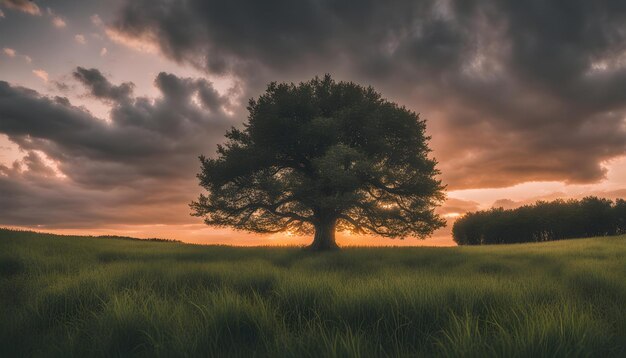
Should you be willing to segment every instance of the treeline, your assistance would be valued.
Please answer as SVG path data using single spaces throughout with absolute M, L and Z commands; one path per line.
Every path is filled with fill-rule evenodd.
M 466 213 L 453 224 L 453 240 L 460 245 L 503 244 L 510 243 L 539 242 L 575 238 L 614 235 L 626 233 L 626 201 L 622 199 L 612 200 L 595 197 L 586 197 L 581 200 L 569 200 L 541 201 L 514 209 L 493 208 L 489 210 Z
M 8 237 L 24 239 L 28 238 L 44 236 L 52 238 L 57 237 L 61 238 L 65 237 L 88 238 L 107 239 L 124 240 L 146 241 L 159 242 L 169 242 L 182 243 L 182 241 L 174 239 L 154 238 L 137 238 L 124 236 L 112 235 L 102 235 L 98 236 L 88 235 L 77 235 L 55 234 L 48 233 L 29 230 L 9 228 L 0 227 L 0 239 Z

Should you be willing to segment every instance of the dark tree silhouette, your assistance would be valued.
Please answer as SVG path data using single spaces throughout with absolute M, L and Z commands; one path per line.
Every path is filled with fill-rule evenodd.
M 539 201 L 531 205 L 527 205 L 514 209 L 493 208 L 486 211 L 469 212 L 455 221 L 452 231 L 454 240 L 460 245 L 473 245 L 548 241 L 575 238 L 613 235 L 626 233 L 626 201 L 618 199 L 614 202 L 607 199 L 595 197 L 586 197 L 580 200 L 569 200 Z
M 342 230 L 391 237 L 415 236 L 422 239 L 444 225 L 444 221 L 432 211 L 444 199 L 443 186 L 437 176 L 436 161 L 430 158 L 424 122 L 416 113 L 383 99 L 374 89 L 347 82 L 336 82 L 327 75 L 301 84 L 271 83 L 264 94 L 248 103 L 249 118 L 243 130 L 233 128 L 226 133 L 227 142 L 218 148 L 216 159 L 201 157 L 202 169 L 198 176 L 201 186 L 209 192 L 191 204 L 193 215 L 203 217 L 206 224 L 263 233 L 288 231 L 301 234 L 314 233 L 313 243 L 308 247 L 315 250 L 336 249 L 335 230 Z

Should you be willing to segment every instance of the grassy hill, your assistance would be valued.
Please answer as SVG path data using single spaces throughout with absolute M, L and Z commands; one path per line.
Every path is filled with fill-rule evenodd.
M 314 254 L 293 248 L 237 248 L 85 237 L 71 237 L 0 230 L 0 357 L 32 355 L 59 356 L 283 356 L 306 357 L 337 356 L 568 356 L 626 356 L 626 236 L 575 240 L 535 244 L 447 248 L 352 248 L 333 253 Z

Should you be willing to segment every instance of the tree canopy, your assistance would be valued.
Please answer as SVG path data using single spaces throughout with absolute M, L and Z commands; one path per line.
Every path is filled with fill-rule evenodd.
M 613 235 L 626 233 L 626 201 L 618 199 L 614 202 L 610 200 L 596 197 L 586 197 L 580 200 L 571 200 L 540 201 L 514 209 L 493 208 L 486 211 L 469 212 L 455 221 L 453 228 L 453 239 L 460 245 L 471 245 L 534 242 L 548 241 L 575 238 Z
M 365 87 L 349 82 L 337 82 L 327 75 L 302 83 L 271 83 L 258 99 L 251 99 L 248 106 L 249 118 L 242 129 L 233 128 L 226 133 L 227 143 L 219 146 L 215 158 L 201 157 L 200 184 L 207 192 L 191 203 L 192 215 L 203 217 L 206 224 L 262 233 L 289 232 L 301 234 L 315 234 L 311 249 L 336 249 L 335 230 L 347 230 L 357 233 L 403 238 L 409 236 L 424 238 L 446 223 L 433 211 L 444 199 L 443 186 L 437 176 L 436 161 L 429 157 L 428 138 L 425 133 L 426 124 L 416 113 L 386 100 L 371 87 Z

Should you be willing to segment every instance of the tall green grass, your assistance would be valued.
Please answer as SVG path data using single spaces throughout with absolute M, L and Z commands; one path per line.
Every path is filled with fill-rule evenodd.
M 516 357 L 555 356 L 626 356 L 626 236 L 490 247 L 426 248 L 350 248 L 339 252 L 315 254 L 294 248 L 240 248 L 80 237 L 69 237 L 0 230 L 0 356 L 150 356 L 280 356 L 309 357 L 414 356 Z

